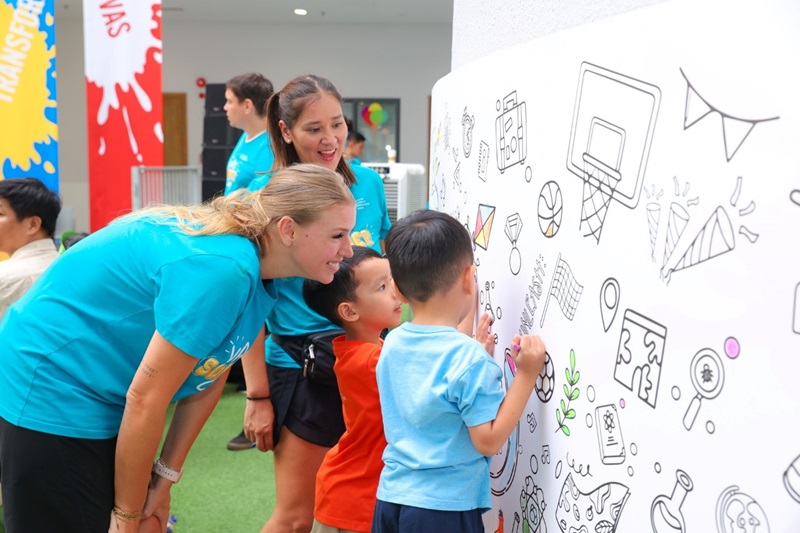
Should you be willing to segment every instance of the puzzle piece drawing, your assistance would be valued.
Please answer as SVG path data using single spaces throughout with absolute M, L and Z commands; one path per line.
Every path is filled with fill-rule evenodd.
M 655 409 L 656 404 L 667 331 L 666 327 L 628 308 L 624 316 L 614 375 L 615 380 L 633 392 L 646 403 Z

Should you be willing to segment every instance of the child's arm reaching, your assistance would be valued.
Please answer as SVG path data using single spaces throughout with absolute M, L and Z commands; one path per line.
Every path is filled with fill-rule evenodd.
M 515 377 L 502 403 L 494 420 L 480 425 L 468 428 L 470 438 L 477 451 L 486 456 L 493 456 L 507 440 L 511 432 L 522 416 L 525 406 L 533 390 L 538 374 L 543 368 L 545 357 L 545 345 L 539 336 L 524 335 L 514 337 L 511 353 L 517 369 Z

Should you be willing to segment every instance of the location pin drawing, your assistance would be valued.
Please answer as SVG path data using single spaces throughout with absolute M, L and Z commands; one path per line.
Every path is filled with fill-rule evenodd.
M 608 332 L 615 318 L 619 306 L 620 292 L 619 282 L 614 278 L 607 278 L 602 286 L 600 293 L 600 306 L 601 314 L 604 330 Z

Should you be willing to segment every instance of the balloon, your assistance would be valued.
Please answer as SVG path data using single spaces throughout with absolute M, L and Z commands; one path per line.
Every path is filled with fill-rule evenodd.
M 389 119 L 388 114 L 379 103 L 372 103 L 362 109 L 361 115 L 367 125 L 368 125 L 374 130 Z

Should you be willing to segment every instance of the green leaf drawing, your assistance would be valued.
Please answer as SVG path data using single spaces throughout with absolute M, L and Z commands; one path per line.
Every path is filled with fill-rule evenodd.
M 580 390 L 576 387 L 580 379 L 580 372 L 576 370 L 576 358 L 574 350 L 570 350 L 570 367 L 565 369 L 565 375 L 567 383 L 562 387 L 566 398 L 560 400 L 560 409 L 556 409 L 556 417 L 558 424 L 557 433 L 560 429 L 564 435 L 569 436 L 571 432 L 569 428 L 566 424 L 566 420 L 575 419 L 577 414 L 574 408 L 570 408 L 570 404 L 580 396 Z

